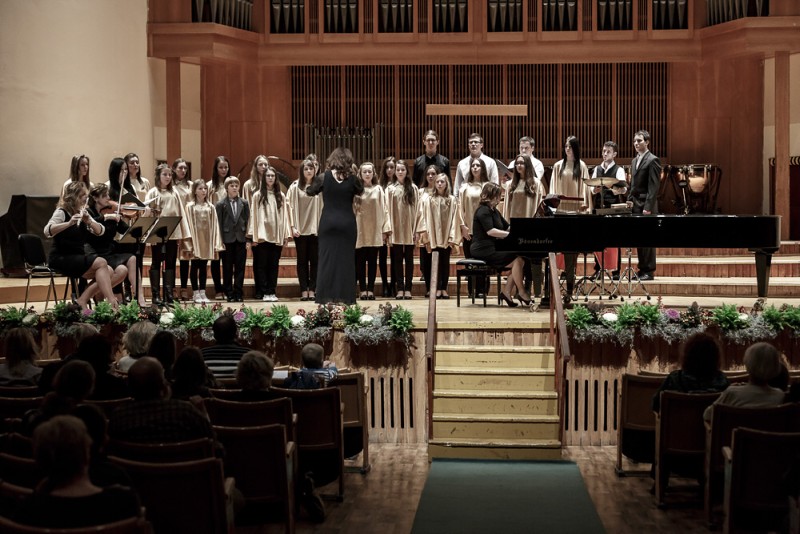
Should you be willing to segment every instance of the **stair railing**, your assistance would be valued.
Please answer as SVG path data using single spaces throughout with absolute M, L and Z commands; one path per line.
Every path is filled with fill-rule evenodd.
M 428 406 L 427 412 L 428 428 L 428 436 L 429 440 L 433 433 L 432 425 L 434 380 L 435 374 L 433 371 L 435 368 L 435 349 L 437 327 L 436 324 L 436 289 L 438 281 L 438 274 L 439 252 L 433 249 L 431 257 L 431 264 L 429 286 L 431 288 L 428 301 L 428 312 L 425 348 L 425 355 L 427 364 Z
M 563 442 L 564 423 L 565 387 L 566 366 L 571 359 L 563 303 L 562 299 L 555 253 L 549 253 L 548 258 L 550 270 L 550 326 L 549 339 L 555 350 L 555 384 L 559 397 L 558 401 L 559 427 L 559 441 Z

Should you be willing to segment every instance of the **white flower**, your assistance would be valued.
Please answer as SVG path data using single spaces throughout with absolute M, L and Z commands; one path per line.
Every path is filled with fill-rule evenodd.
M 747 322 L 748 320 L 749 322 L 750 317 L 748 314 L 744 313 L 740 313 L 738 316 L 739 320 Z
M 22 320 L 22 324 L 26 326 L 30 326 L 35 324 L 37 321 L 37 315 L 32 313 L 31 314 L 27 314 Z
M 360 317 L 360 323 L 364 325 L 368 325 L 372 324 L 374 320 L 373 316 L 366 314 L 365 314 Z
M 303 316 L 297 315 L 293 315 L 290 320 L 292 327 L 296 328 L 298 327 L 302 327 L 305 323 L 305 319 Z
M 618 319 L 618 315 L 612 312 L 608 312 L 604 314 L 603 313 L 602 318 L 603 320 L 609 322 L 616 322 Z
M 170 326 L 174 318 L 174 314 L 171 312 L 166 312 L 161 315 L 159 322 L 162 326 Z

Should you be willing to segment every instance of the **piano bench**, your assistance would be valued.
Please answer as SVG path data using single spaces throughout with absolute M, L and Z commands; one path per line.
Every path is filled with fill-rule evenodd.
M 498 295 L 498 305 L 501 304 L 499 292 L 501 287 L 501 275 L 504 269 L 497 269 L 486 264 L 483 260 L 471 259 L 461 259 L 456 262 L 457 270 L 456 269 L 457 282 L 456 290 L 457 300 L 457 307 L 460 307 L 461 289 L 461 278 L 475 278 L 482 277 L 484 281 L 483 306 L 487 307 L 487 296 L 490 286 L 490 277 L 495 275 L 497 279 Z M 475 303 L 475 292 L 474 290 L 471 299 L 472 303 Z

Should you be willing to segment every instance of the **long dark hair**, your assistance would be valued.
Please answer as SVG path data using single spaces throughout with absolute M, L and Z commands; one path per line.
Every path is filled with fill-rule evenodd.
M 480 158 L 471 158 L 470 163 L 470 167 L 466 183 L 474 183 L 474 176 L 472 173 L 472 165 L 475 161 L 479 162 L 481 167 L 480 178 L 480 183 L 484 183 L 489 181 L 488 173 L 485 162 Z
M 570 145 L 574 157 L 573 168 L 573 179 L 577 182 L 581 182 L 581 169 L 580 146 L 578 139 L 574 136 L 568 136 L 565 142 Z M 560 171 L 562 175 L 567 163 L 567 158 L 566 151 L 562 148 L 562 163 Z
M 231 175 L 231 167 L 230 162 L 227 157 L 223 156 L 218 156 L 214 161 L 211 177 L 211 188 L 215 193 L 220 187 L 224 187 L 224 179 Z M 228 163 L 228 176 L 221 176 L 218 171 L 218 164 L 224 161 L 224 162 Z M 209 195 L 213 192 L 210 190 Z
M 266 175 L 271 171 L 275 176 L 275 180 L 271 189 L 274 194 L 277 208 L 280 210 L 282 206 L 282 201 L 280 185 L 278 180 L 276 171 L 273 167 L 268 165 L 265 171 L 263 179 L 260 182 L 259 193 L 260 191 L 260 202 L 262 205 L 266 205 L 270 188 L 267 184 Z
M 520 181 L 524 181 L 526 195 L 532 197 L 536 195 L 536 178 L 535 173 L 531 159 L 523 154 L 520 154 L 516 156 L 514 163 L 514 170 L 509 191 L 515 191 Z M 516 161 L 520 159 L 521 157 L 525 165 L 524 175 L 519 173 L 516 167 Z
M 316 175 L 317 174 L 316 169 L 315 160 L 310 159 L 306 158 L 301 164 L 298 169 L 298 181 L 297 185 L 298 189 L 303 191 L 313 182 Z M 314 170 L 314 174 L 309 182 L 306 180 L 304 172 L 306 167 L 309 167 Z
M 119 174 L 124 166 L 127 167 L 127 163 L 124 158 L 116 157 L 110 161 L 108 172 L 109 193 L 113 200 L 117 201 L 120 191 L 119 178 Z M 130 181 L 130 173 L 125 178 L 122 188 L 135 195 L 135 191 Z
M 413 180 L 408 171 L 408 166 L 404 159 L 395 161 L 395 168 L 394 183 L 398 183 L 397 176 L 397 165 L 403 165 L 407 171 L 402 185 L 404 191 L 403 200 L 408 205 L 413 205 L 416 203 L 417 195 L 415 194 Z
M 390 183 L 388 178 L 386 174 L 386 168 L 389 163 L 393 163 L 395 166 L 395 174 L 392 178 L 393 182 L 396 178 L 396 168 L 397 160 L 394 156 L 390 156 L 382 161 L 377 183 L 385 189 Z M 405 168 L 408 170 L 408 167 Z

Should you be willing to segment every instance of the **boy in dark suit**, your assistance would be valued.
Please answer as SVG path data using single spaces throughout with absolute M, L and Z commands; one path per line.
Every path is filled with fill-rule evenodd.
M 637 156 L 633 159 L 631 167 L 631 181 L 628 200 L 631 205 L 632 213 L 648 215 L 658 213 L 657 197 L 660 183 L 661 166 L 659 158 L 649 151 L 650 134 L 645 130 L 640 130 L 635 133 L 633 141 Z M 654 279 L 656 267 L 656 254 L 654 248 L 638 248 L 637 253 L 639 270 L 637 274 L 640 280 L 645 281 Z
M 237 177 L 231 176 L 225 179 L 224 186 L 227 193 L 227 197 L 219 201 L 215 206 L 220 228 L 222 240 L 225 246 L 225 253 L 223 259 L 223 283 L 228 302 L 242 302 L 245 264 L 246 260 L 246 236 L 250 213 L 248 202 L 239 197 L 240 182 Z

